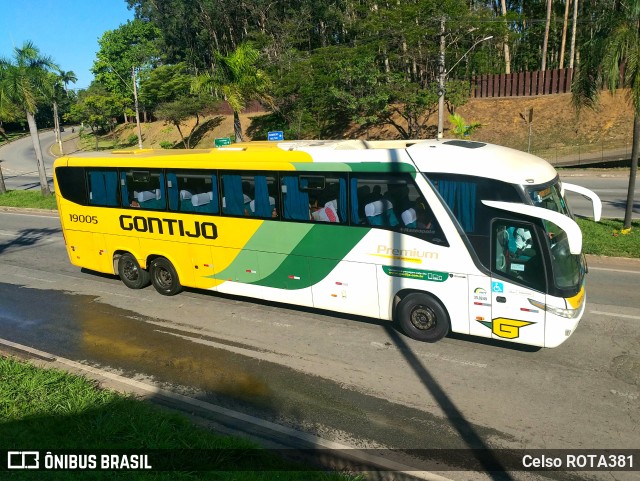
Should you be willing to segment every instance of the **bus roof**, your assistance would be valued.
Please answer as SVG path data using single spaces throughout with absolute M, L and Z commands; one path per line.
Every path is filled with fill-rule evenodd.
M 162 150 L 144 149 L 118 150 L 110 152 L 89 152 L 66 157 L 69 165 L 99 165 L 106 159 L 119 159 L 122 163 L 160 167 L 166 164 L 169 158 L 178 162 L 193 161 L 192 167 L 213 167 L 218 168 L 306 170 L 313 170 L 312 163 L 345 164 L 339 170 L 350 170 L 347 164 L 369 164 L 364 170 L 375 170 L 372 163 L 390 163 L 415 164 L 418 170 L 426 173 L 461 174 L 494 179 L 521 185 L 535 185 L 545 183 L 557 178 L 557 172 L 548 162 L 536 156 L 510 148 L 481 142 L 458 140 L 396 140 L 378 141 L 356 140 L 295 140 L 279 142 L 259 141 L 237 143 L 214 149 L 182 150 Z M 264 153 L 286 150 L 286 155 L 272 156 Z M 363 151 L 355 156 L 353 151 Z M 326 165 L 320 170 L 326 170 L 330 166 Z M 238 165 L 241 157 L 243 166 Z

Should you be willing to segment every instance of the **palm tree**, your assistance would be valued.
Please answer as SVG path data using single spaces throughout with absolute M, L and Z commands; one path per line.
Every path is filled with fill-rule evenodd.
M 613 95 L 620 86 L 626 88 L 627 99 L 634 107 L 634 118 L 631 163 L 624 224 L 624 228 L 631 227 L 640 140 L 640 0 L 623 0 L 615 3 L 615 8 L 604 11 L 595 27 L 593 36 L 581 50 L 581 57 L 572 89 L 574 106 L 578 109 L 585 105 L 592 107 L 596 105 L 600 87 L 605 83 Z M 624 66 L 624 75 L 621 75 L 621 66 Z
M 233 111 L 234 121 L 234 132 L 236 141 L 243 141 L 243 135 L 239 114 L 245 107 L 248 101 L 256 99 L 269 103 L 273 102 L 268 93 L 271 83 L 266 73 L 256 66 L 259 56 L 259 52 L 249 44 L 243 43 L 232 53 L 226 56 L 216 53 L 216 62 L 211 72 L 207 72 L 196 77 L 192 85 L 192 91 L 195 93 L 210 92 L 216 96 L 220 96 L 227 101 Z
M 66 71 L 60 70 L 58 74 L 59 78 L 59 81 L 63 84 L 65 92 L 68 97 L 68 84 L 71 83 L 76 83 L 78 79 L 77 78 L 76 74 L 72 71 Z
M 13 61 L 0 57 L 0 85 L 1 97 L 23 110 L 26 116 L 35 151 L 42 195 L 47 196 L 51 194 L 48 184 L 35 117 L 38 103 L 43 97 L 47 98 L 51 96 L 51 83 L 48 78 L 49 72 L 59 70 L 50 57 L 41 55 L 39 50 L 31 41 L 25 41 L 22 48 L 14 47 L 14 56 Z

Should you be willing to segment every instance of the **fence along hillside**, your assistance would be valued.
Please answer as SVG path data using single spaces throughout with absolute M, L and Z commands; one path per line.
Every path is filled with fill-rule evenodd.
M 473 77 L 471 83 L 471 97 L 476 98 L 485 98 L 531 96 L 545 95 L 570 92 L 573 75 L 573 68 L 553 69 L 542 71 L 533 71 L 508 74 L 486 74 Z

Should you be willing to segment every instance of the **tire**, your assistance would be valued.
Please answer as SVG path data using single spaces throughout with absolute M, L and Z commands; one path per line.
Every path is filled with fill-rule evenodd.
M 440 302 L 428 294 L 412 293 L 404 298 L 397 307 L 396 314 L 396 319 L 403 332 L 412 338 L 421 341 L 433 343 L 443 338 L 448 334 L 450 327 L 450 320 L 448 314 Z
M 158 293 L 168 296 L 172 296 L 182 291 L 182 286 L 179 281 L 178 275 L 173 265 L 166 258 L 160 257 L 151 262 L 150 268 L 151 282 Z
M 123 283 L 130 289 L 141 289 L 149 285 L 150 281 L 150 277 L 148 272 L 141 268 L 135 257 L 129 253 L 125 253 L 118 259 L 118 274 Z

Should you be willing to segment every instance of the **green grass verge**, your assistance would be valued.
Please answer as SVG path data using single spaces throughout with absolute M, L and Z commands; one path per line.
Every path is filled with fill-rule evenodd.
M 0 358 L 0 449 L 21 450 L 87 450 L 128 449 L 134 450 L 153 449 L 179 450 L 192 449 L 233 449 L 233 453 L 251 452 L 252 458 L 269 469 L 262 471 L 214 472 L 137 472 L 89 471 L 75 472 L 65 471 L 11 472 L 11 479 L 43 479 L 47 480 L 90 479 L 190 480 L 198 479 L 250 481 L 267 480 L 297 481 L 302 480 L 351 481 L 363 478 L 337 473 L 307 470 L 303 465 L 294 465 L 243 439 L 217 435 L 195 426 L 184 416 L 109 390 L 99 389 L 94 382 L 83 377 L 52 369 L 44 369 L 8 358 Z
M 10 190 L 4 194 L 0 194 L 0 206 L 26 208 L 35 208 L 55 210 L 57 209 L 57 205 L 55 195 L 43 197 L 39 190 L 23 191 L 25 190 Z
M 623 221 L 618 219 L 603 219 L 597 223 L 591 220 L 578 218 L 577 221 L 583 233 L 583 252 L 586 254 L 601 255 L 615 257 L 640 258 L 640 221 L 633 221 L 631 230 L 627 233 L 623 228 Z
M 587 219 L 578 218 L 577 221 L 583 232 L 583 251 L 587 254 L 600 255 L 616 257 L 625 257 L 640 258 L 640 221 L 633 221 L 632 229 L 628 234 L 623 234 L 623 221 L 616 219 L 604 219 L 597 223 Z M 16 190 L 0 195 L 0 206 L 23 207 L 50 209 L 57 209 L 55 196 L 43 197 L 39 191 L 20 191 Z

